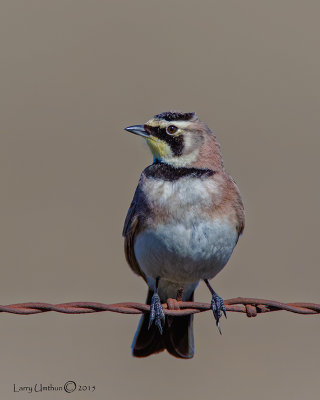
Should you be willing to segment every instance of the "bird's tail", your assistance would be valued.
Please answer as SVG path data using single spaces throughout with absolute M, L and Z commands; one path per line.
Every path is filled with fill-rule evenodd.
M 141 317 L 132 345 L 132 352 L 134 357 L 146 357 L 152 354 L 161 352 L 166 349 L 170 354 L 178 358 L 188 359 L 193 357 L 194 353 L 193 322 L 193 315 L 178 317 L 166 317 L 163 334 L 160 334 L 158 327 L 153 324 L 149 330 L 149 313 Z M 146 303 L 150 304 L 153 293 L 149 290 Z M 193 301 L 193 292 L 189 299 L 185 301 Z

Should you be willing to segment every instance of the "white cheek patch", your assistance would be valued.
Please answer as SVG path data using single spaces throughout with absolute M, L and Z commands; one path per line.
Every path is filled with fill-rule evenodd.
M 176 157 L 175 156 L 167 157 L 164 160 L 175 167 L 184 167 L 188 165 L 190 165 L 197 160 L 199 152 L 199 149 L 195 149 L 194 151 L 188 154 Z

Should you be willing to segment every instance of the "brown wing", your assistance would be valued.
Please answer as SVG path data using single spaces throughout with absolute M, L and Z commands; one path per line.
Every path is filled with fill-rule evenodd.
M 138 185 L 136 190 L 131 204 L 128 211 L 125 221 L 122 235 L 124 236 L 124 246 L 125 256 L 128 263 L 131 268 L 135 273 L 139 275 L 145 280 L 147 279 L 144 274 L 141 270 L 135 256 L 134 251 L 134 243 L 137 233 L 141 231 L 144 222 L 146 218 L 148 208 L 147 207 L 145 196 L 140 187 L 141 178 Z
M 229 218 L 233 223 L 238 233 L 238 238 L 242 233 L 244 229 L 245 223 L 245 219 L 244 208 L 241 196 L 238 188 L 235 182 L 232 177 L 225 172 L 215 174 L 212 179 L 218 180 L 220 187 L 221 193 L 220 198 L 217 205 L 213 208 L 214 212 L 219 212 L 224 215 L 228 214 Z
M 240 192 L 236 183 L 233 178 L 229 175 L 229 186 L 228 190 L 231 195 L 230 200 L 231 203 L 236 217 L 236 228 L 239 236 L 242 234 L 245 226 L 245 219 L 244 208 Z
M 231 178 L 234 185 L 236 194 L 234 200 L 234 207 L 236 212 L 237 220 L 237 229 L 239 236 L 242 234 L 245 226 L 245 218 L 244 207 L 242 199 L 237 185 L 233 179 Z

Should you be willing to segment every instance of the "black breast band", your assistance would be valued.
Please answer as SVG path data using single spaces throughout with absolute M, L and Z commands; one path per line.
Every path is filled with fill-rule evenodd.
M 145 177 L 150 178 L 163 180 L 170 181 L 174 181 L 184 177 L 197 178 L 206 178 L 214 175 L 215 171 L 208 169 L 180 167 L 176 168 L 164 163 L 157 162 L 147 167 L 144 171 Z

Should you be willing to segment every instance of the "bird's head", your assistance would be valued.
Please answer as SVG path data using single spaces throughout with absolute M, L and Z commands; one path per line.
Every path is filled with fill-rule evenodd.
M 156 115 L 143 125 L 135 125 L 125 128 L 125 130 L 144 137 L 153 155 L 155 161 L 162 162 L 177 167 L 190 167 L 223 168 L 219 144 L 217 143 L 215 135 L 209 129 L 206 124 L 199 120 L 196 114 L 192 112 L 188 113 L 184 113 L 175 111 L 170 111 Z

